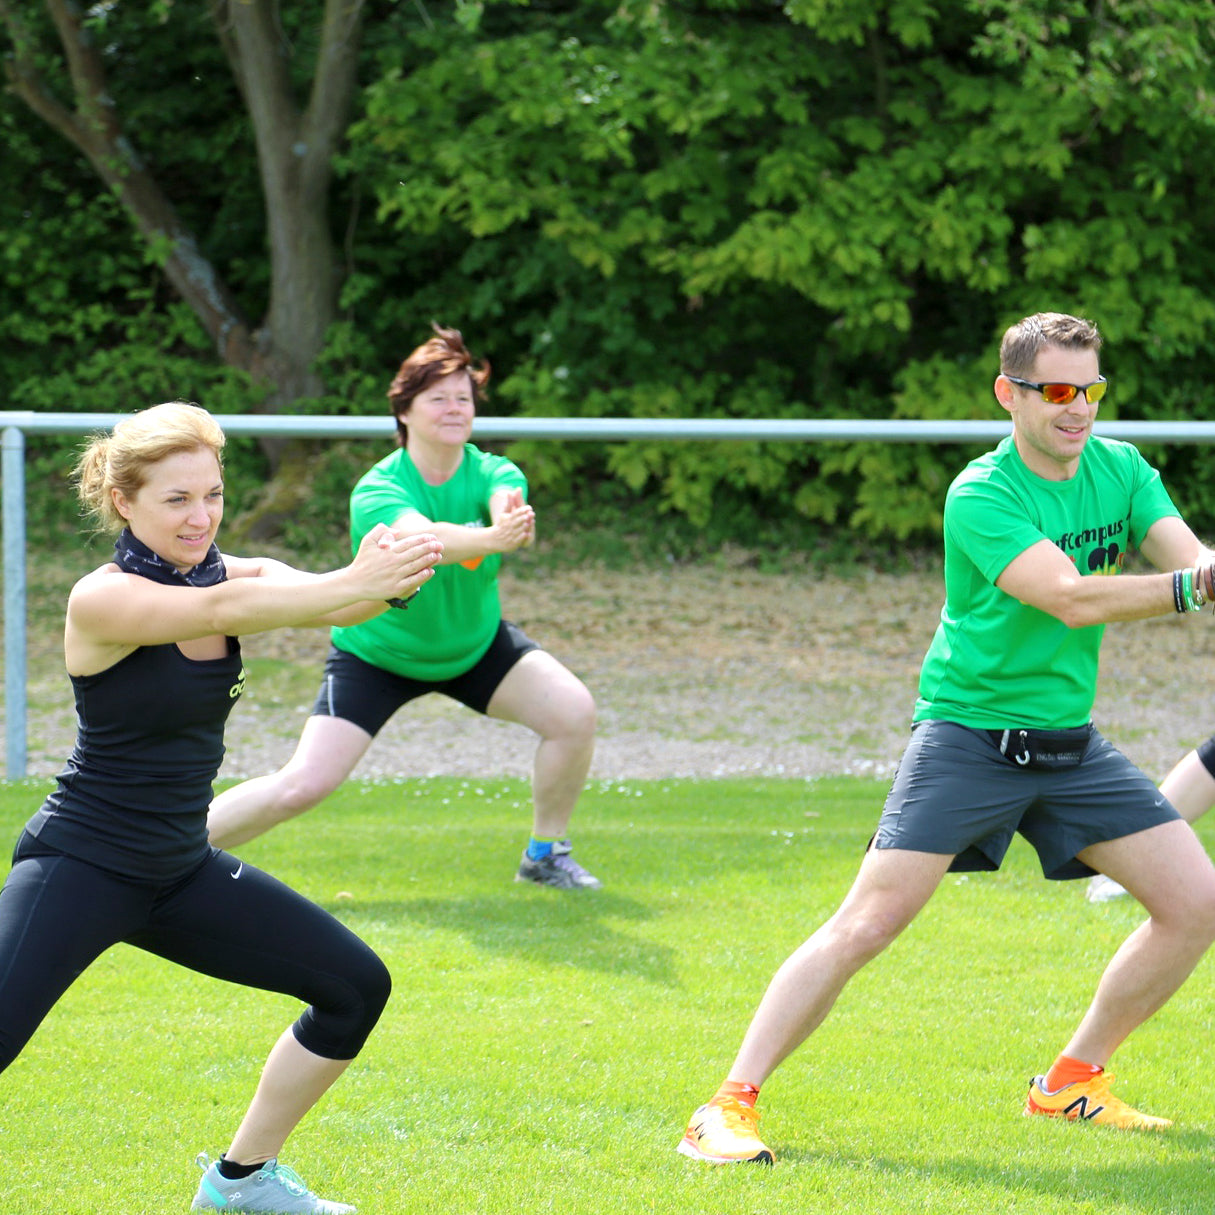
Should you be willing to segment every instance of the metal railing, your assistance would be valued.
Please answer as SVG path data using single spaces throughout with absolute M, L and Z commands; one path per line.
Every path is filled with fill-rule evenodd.
M 532 439 L 576 441 L 681 440 L 800 442 L 888 442 L 991 443 L 1009 433 L 1009 421 L 810 419 L 787 420 L 575 418 L 500 418 L 481 416 L 474 421 L 473 438 L 481 441 Z M 7 779 L 21 779 L 27 771 L 25 434 L 86 434 L 110 429 L 123 415 L 111 413 L 37 413 L 30 411 L 0 411 L 0 477 L 3 505 L 5 747 Z M 385 417 L 346 417 L 254 415 L 218 415 L 225 434 L 295 438 L 364 438 L 392 442 L 391 420 Z M 1136 443 L 1215 444 L 1214 422 L 1097 422 L 1096 433 Z

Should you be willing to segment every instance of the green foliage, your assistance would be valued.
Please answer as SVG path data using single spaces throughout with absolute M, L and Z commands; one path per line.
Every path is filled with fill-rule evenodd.
M 216 414 L 249 412 L 264 392 L 237 370 L 198 358 L 198 324 L 178 306 L 127 320 L 126 329 L 135 338 L 122 346 L 89 346 L 72 367 L 30 378 L 13 390 L 10 407 L 40 412 L 122 413 L 166 400 L 181 399 L 203 403 Z M 29 435 L 26 440 L 27 524 L 34 534 L 58 531 L 80 522 L 70 475 L 88 435 L 69 436 Z M 252 496 L 266 475 L 266 460 L 255 441 L 229 437 L 225 455 L 225 482 L 233 501 Z M 173 319 L 179 320 L 186 337 L 179 343 L 173 339 Z
M 582 795 L 577 848 L 606 886 L 587 898 L 511 882 L 531 813 L 524 781 L 399 779 L 348 783 L 316 811 L 243 847 L 240 854 L 326 906 L 375 948 L 394 974 L 394 995 L 362 1054 L 290 1138 L 283 1156 L 320 1195 L 399 1215 L 562 1210 L 565 1214 L 845 1211 L 946 1215 L 1207 1212 L 1215 1200 L 1207 1127 L 1215 1120 L 1205 1025 L 1215 990 L 1208 965 L 1119 1050 L 1119 1092 L 1138 1106 L 1177 1118 L 1175 1130 L 1155 1136 L 1020 1117 L 1026 1083 L 1063 1046 L 1108 958 L 1143 917 L 1137 904 L 1086 905 L 1079 883 L 1044 883 L 1028 847 L 1015 842 L 1001 873 L 949 878 L 906 935 L 853 979 L 829 1019 L 763 1086 L 761 1131 L 778 1155 L 773 1169 L 697 1166 L 674 1152 L 687 1118 L 722 1080 L 764 986 L 781 961 L 844 897 L 886 790 L 878 781 L 598 781 Z M 148 1214 L 186 1209 L 198 1180 L 194 1154 L 226 1148 L 273 1041 L 301 1009 L 286 996 L 224 985 L 127 946 L 113 947 L 77 980 L 4 1078 L 0 1188 L 21 1215 L 92 1215 L 99 1208 Z M 41 785 L 0 785 L 0 830 L 11 840 L 42 797 Z M 30 1167 L 68 1129 L 73 1147 L 48 1168 Z
M 359 102 L 331 202 L 344 258 L 339 313 L 318 366 L 327 390 L 295 411 L 380 414 L 390 373 L 436 319 L 459 327 L 496 369 L 488 409 L 527 416 L 999 418 L 990 390 L 999 335 L 1010 321 L 1045 308 L 1092 315 L 1106 335 L 1107 416 L 1148 419 L 1198 416 L 1215 373 L 1215 263 L 1207 202 L 1215 189 L 1215 29 L 1208 0 L 818 0 L 708 0 L 682 7 L 630 0 L 561 6 L 494 0 L 438 8 L 383 2 L 368 7 Z M 0 105 L 9 189 L 0 201 L 1 398 L 17 407 L 124 408 L 187 392 L 222 412 L 255 406 L 249 384 L 227 376 L 158 278 L 154 257 L 58 139 L 5 97 Z M 863 529 L 868 537 L 928 539 L 936 534 L 945 487 L 968 453 L 956 447 L 541 443 L 512 447 L 537 491 L 552 501 L 610 481 L 659 510 L 716 533 L 736 518 L 740 499 L 768 517 Z M 249 125 L 203 9 L 162 3 L 90 9 L 132 138 L 253 317 L 265 307 L 269 269 Z M 1215 484 L 1199 449 L 1159 452 L 1179 502 L 1200 528 L 1215 532 Z M 297 85 L 307 87 L 319 4 L 283 10 Z M 335 468 L 317 479 L 335 488 L 345 474 Z
M 65 141 L 22 107 L 12 94 L 0 95 L 0 136 L 5 148 L 5 190 L 0 197 L 0 315 L 3 319 L 5 357 L 0 360 L 0 395 L 7 407 L 108 410 L 106 367 L 98 367 L 95 382 L 80 363 L 106 349 L 118 363 L 130 355 L 145 362 L 170 349 L 192 363 L 212 361 L 195 319 L 184 315 L 159 274 L 157 249 L 145 245 L 119 204 Z M 155 20 L 136 4 L 97 6 L 91 11 L 92 36 L 105 43 L 108 78 L 126 135 L 173 200 L 206 255 L 244 261 L 254 277 L 241 280 L 246 290 L 265 277 L 256 168 L 221 52 L 206 17 L 191 6 L 177 6 L 171 23 Z M 41 379 L 57 371 L 78 381 L 61 405 L 47 405 Z M 62 102 L 71 106 L 62 65 L 44 49 L 41 66 L 63 89 Z M 164 399 L 173 392 L 162 387 L 140 403 Z M 102 400 L 80 400 L 97 392 Z
M 382 222 L 446 243 L 453 228 L 494 249 L 492 307 L 474 290 L 463 313 L 495 336 L 504 304 L 515 334 L 534 316 L 533 338 L 500 391 L 520 412 L 607 416 L 816 416 L 998 417 L 989 392 L 999 334 L 1008 322 L 1043 307 L 1093 314 L 1109 338 L 1110 406 L 1123 416 L 1160 417 L 1162 375 L 1198 385 L 1211 375 L 1210 245 L 1200 235 L 1209 183 L 1210 87 L 1213 36 L 1207 7 L 1178 0 L 1164 19 L 1141 5 L 1109 3 L 1094 20 L 1087 5 L 952 0 L 946 4 L 791 4 L 789 25 L 758 4 L 713 5 L 732 14 L 585 6 L 539 25 L 517 6 L 485 5 L 478 26 L 430 30 L 390 56 L 367 94 L 367 114 L 352 130 L 349 164 L 375 192 Z M 733 489 L 748 489 L 773 509 L 898 537 L 933 535 L 947 482 L 960 463 L 958 447 L 796 450 L 625 444 L 605 454 L 581 448 L 546 455 L 528 449 L 529 471 L 544 490 L 609 475 L 703 527 Z

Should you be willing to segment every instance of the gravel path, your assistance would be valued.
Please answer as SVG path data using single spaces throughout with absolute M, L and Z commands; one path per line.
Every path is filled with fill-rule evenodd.
M 580 570 L 541 577 L 521 566 L 502 575 L 505 612 L 582 677 L 596 696 L 601 721 L 591 779 L 776 776 L 811 778 L 836 774 L 890 775 L 904 745 L 920 662 L 940 610 L 940 572 L 845 578 L 810 573 L 758 574 L 748 569 L 678 568 L 640 575 Z M 1109 627 L 1095 716 L 1098 726 L 1153 776 L 1161 777 L 1183 752 L 1215 730 L 1215 710 L 1208 687 L 1215 621 L 1205 617 L 1164 619 Z M 291 630 L 243 640 L 253 676 L 228 730 L 229 752 L 220 777 L 240 778 L 269 772 L 288 759 L 315 692 L 327 642 L 322 631 Z M 357 776 L 528 775 L 533 738 L 521 728 L 483 719 L 440 697 L 428 697 L 398 714 L 372 746 Z M 58 620 L 30 630 L 28 772 L 40 778 L 56 773 L 70 748 L 74 724 L 68 684 L 60 669 Z

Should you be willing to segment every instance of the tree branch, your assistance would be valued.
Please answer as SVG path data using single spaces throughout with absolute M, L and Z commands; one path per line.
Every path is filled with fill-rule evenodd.
M 254 354 L 248 325 L 233 297 L 156 181 L 149 175 L 122 128 L 109 95 L 104 64 L 72 0 L 46 0 L 68 66 L 76 107 L 73 111 L 55 97 L 36 64 L 32 39 L 7 1 L 0 4 L 0 16 L 15 49 L 5 68 L 10 88 L 32 111 L 83 154 L 106 185 L 112 189 L 149 247 L 168 249 L 162 266 L 166 277 L 199 318 L 226 363 L 249 368 Z
M 310 175 L 323 167 L 327 179 L 333 153 L 346 128 L 349 107 L 354 88 L 365 4 L 364 0 L 326 0 L 320 44 L 312 91 L 304 118 L 303 129 Z
M 214 0 L 211 12 L 226 52 L 234 66 L 252 123 L 260 161 L 273 157 L 281 144 L 291 145 L 298 132 L 299 112 L 292 93 L 287 49 L 279 21 L 276 0 Z
M 114 142 L 120 134 L 112 100 L 108 94 L 104 67 L 90 33 L 84 25 L 79 7 L 70 0 L 45 0 L 47 9 L 55 25 L 67 62 L 78 114 L 84 122 L 99 127 L 98 134 L 103 142 Z

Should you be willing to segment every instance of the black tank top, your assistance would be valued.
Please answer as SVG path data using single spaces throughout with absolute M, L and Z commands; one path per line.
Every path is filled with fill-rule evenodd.
M 44 845 L 125 876 L 168 881 L 185 874 L 208 854 L 206 818 L 215 778 L 224 754 L 223 733 L 227 717 L 245 687 L 238 639 L 230 638 L 227 657 L 200 662 L 186 658 L 175 644 L 139 648 L 112 667 L 93 675 L 72 678 L 78 723 L 76 744 L 53 791 L 25 828 Z

